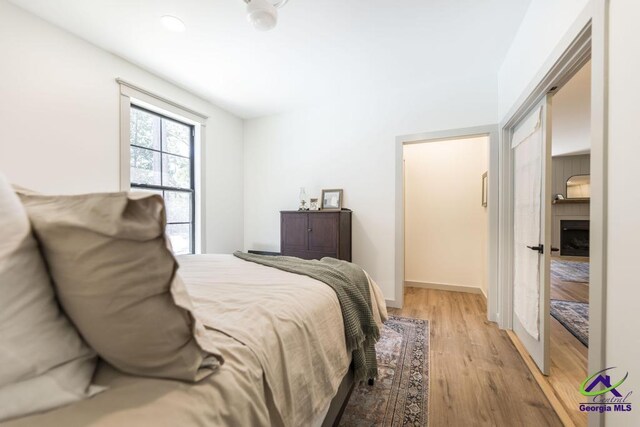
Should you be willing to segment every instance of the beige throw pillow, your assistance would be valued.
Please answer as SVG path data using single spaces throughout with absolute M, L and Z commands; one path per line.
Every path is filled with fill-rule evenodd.
M 0 173 L 0 421 L 61 406 L 84 398 L 100 390 L 90 385 L 96 363 L 96 354 L 82 340 L 73 326 L 60 310 L 54 295 L 53 287 L 35 239 L 32 235 L 27 213 L 4 176 Z
M 35 234 L 41 245 L 55 285 L 58 297 L 65 311 L 89 344 L 103 358 L 118 369 L 131 374 L 191 381 L 198 381 L 215 371 L 223 360 L 220 354 L 202 331 L 204 327 L 195 318 L 191 311 L 190 300 L 176 272 L 178 265 L 167 244 L 164 232 L 166 219 L 163 200 L 160 196 L 146 193 L 115 193 L 62 196 L 49 196 L 19 192 L 20 197 L 28 212 Z

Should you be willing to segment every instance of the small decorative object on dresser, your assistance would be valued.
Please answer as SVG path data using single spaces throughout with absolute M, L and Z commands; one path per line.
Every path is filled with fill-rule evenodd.
M 322 210 L 340 210 L 342 207 L 343 189 L 326 189 L 322 191 Z
M 319 210 L 318 198 L 310 198 L 309 209 L 310 210 L 315 211 Z
M 347 261 L 351 261 L 351 211 L 347 209 L 339 211 L 281 211 L 281 255 L 293 256 L 305 259 L 320 259 L 324 257 L 330 257 Z
M 307 196 L 306 191 L 304 187 L 301 187 L 300 190 L 299 196 L 300 204 L 298 209 L 299 211 L 303 211 L 308 210 L 307 203 L 306 198 L 307 200 Z

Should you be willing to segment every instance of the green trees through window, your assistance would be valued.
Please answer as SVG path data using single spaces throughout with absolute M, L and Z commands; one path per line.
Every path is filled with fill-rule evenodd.
M 194 173 L 194 127 L 133 105 L 131 109 L 130 134 L 130 176 L 132 190 L 147 191 L 159 194 L 164 198 L 167 215 L 167 234 L 170 238 L 175 254 L 194 253 L 194 212 L 195 196 Z

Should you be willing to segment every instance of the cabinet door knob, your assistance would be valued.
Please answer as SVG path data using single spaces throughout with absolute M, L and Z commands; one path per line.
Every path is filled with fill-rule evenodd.
M 308 232 L 311 232 L 313 230 L 310 228 L 308 228 Z

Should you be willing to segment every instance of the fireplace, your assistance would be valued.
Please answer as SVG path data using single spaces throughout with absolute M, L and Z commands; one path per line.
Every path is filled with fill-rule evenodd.
M 589 256 L 589 220 L 560 220 L 560 227 L 561 231 L 560 236 L 560 255 L 565 256 Z

